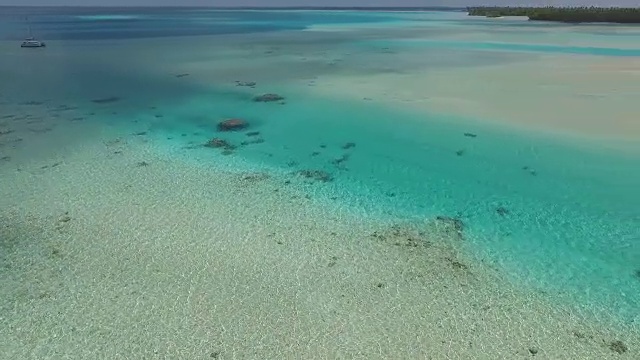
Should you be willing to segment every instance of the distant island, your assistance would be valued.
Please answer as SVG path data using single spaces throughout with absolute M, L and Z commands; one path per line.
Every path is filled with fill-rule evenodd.
M 530 20 L 551 21 L 571 23 L 583 23 L 587 22 L 598 23 L 635 23 L 640 24 L 640 8 L 627 8 L 613 7 L 609 8 L 589 7 L 468 7 L 467 9 L 469 16 L 483 16 L 491 18 L 506 16 L 526 16 Z

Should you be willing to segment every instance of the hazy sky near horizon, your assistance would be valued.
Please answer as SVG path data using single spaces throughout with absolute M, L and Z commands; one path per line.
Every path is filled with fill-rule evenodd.
M 0 5 L 45 6 L 55 6 L 59 5 L 74 6 L 450 6 L 483 5 L 554 5 L 558 6 L 569 5 L 621 6 L 640 7 L 640 0 L 508 0 L 0 0 Z

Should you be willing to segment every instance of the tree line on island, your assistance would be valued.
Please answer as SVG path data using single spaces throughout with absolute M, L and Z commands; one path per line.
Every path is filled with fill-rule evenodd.
M 500 17 L 503 16 L 526 16 L 531 20 L 552 21 L 572 23 L 595 22 L 624 23 L 640 23 L 640 8 L 628 8 L 612 7 L 608 8 L 592 7 L 494 7 L 482 6 L 480 7 L 468 7 L 467 10 L 470 16 Z

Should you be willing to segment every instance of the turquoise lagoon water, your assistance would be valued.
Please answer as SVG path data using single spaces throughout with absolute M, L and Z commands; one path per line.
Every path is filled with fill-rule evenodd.
M 306 169 L 325 171 L 335 178 L 332 182 L 306 185 L 312 196 L 370 216 L 405 219 L 420 222 L 440 215 L 458 217 L 467 224 L 466 241 L 479 259 L 492 261 L 515 278 L 543 291 L 577 300 L 591 311 L 615 312 L 629 322 L 637 321 L 639 282 L 636 275 L 640 237 L 637 184 L 640 179 L 637 158 L 589 151 L 580 146 L 566 146 L 554 139 L 536 138 L 441 115 L 425 115 L 369 104 L 301 96 L 281 91 L 287 95 L 287 104 L 247 104 L 247 100 L 232 95 L 216 94 L 218 106 L 208 105 L 211 97 L 190 99 L 189 110 L 217 114 L 222 118 L 232 115 L 251 120 L 250 132 L 260 132 L 261 143 L 242 146 L 232 155 L 226 156 L 212 149 L 184 149 L 185 145 L 202 144 L 213 136 L 220 136 L 236 145 L 254 139 L 243 132 L 222 135 L 214 133 L 209 119 L 192 120 L 188 126 L 155 122 L 148 127 L 164 150 L 188 160 L 251 170 L 265 170 L 286 174 Z M 506 209 L 508 214 L 498 214 L 499 207 Z M 343 149 L 347 143 L 355 143 L 354 147 Z M 463 133 L 477 134 L 474 139 Z
M 405 73 L 424 67 L 478 66 L 489 63 L 521 61 L 550 51 L 578 56 L 584 54 L 640 56 L 639 49 L 576 50 L 573 46 L 517 44 L 495 46 L 485 43 L 455 42 L 438 39 L 439 34 L 454 32 L 505 31 L 518 24 L 470 21 L 457 15 L 432 13 L 415 17 L 393 13 L 186 11 L 176 13 L 121 10 L 113 20 L 100 11 L 45 14 L 36 22 L 53 39 L 63 40 L 41 52 L 23 53 L 7 40 L 1 44 L 4 55 L 0 68 L 0 91 L 4 105 L 44 100 L 45 106 L 72 105 L 98 126 L 118 127 L 125 135 L 144 131 L 157 150 L 200 165 L 253 170 L 266 170 L 283 175 L 294 186 L 303 186 L 314 198 L 370 216 L 420 221 L 438 216 L 458 217 L 466 223 L 465 242 L 478 259 L 491 262 L 514 280 L 574 303 L 584 310 L 611 315 L 635 326 L 640 326 L 640 209 L 640 170 L 637 151 L 621 153 L 607 149 L 598 141 L 536 135 L 445 114 L 424 114 L 367 101 L 316 96 L 300 90 L 300 86 L 312 86 L 314 77 L 325 74 L 394 72 Z M 361 30 L 336 34 L 298 31 L 312 25 L 399 22 L 413 22 L 391 31 Z M 430 49 L 435 58 L 415 61 L 414 47 L 405 48 L 401 40 L 426 22 L 425 36 L 434 36 L 416 43 L 444 45 Z M 248 131 L 261 133 L 255 138 L 243 132 L 219 134 L 214 130 L 217 120 L 232 117 L 246 118 L 251 124 Z M 218 135 L 237 145 L 258 138 L 265 142 L 245 144 L 229 155 L 199 146 Z M 322 170 L 334 177 L 332 182 L 307 184 L 300 178 L 289 174 L 302 170 Z M 286 104 L 252 102 L 252 95 L 273 91 L 286 96 Z M 126 22 L 135 17 L 155 19 L 148 23 L 133 22 L 126 32 L 111 21 Z M 391 63 L 379 54 L 386 45 L 395 49 L 398 61 Z M 234 80 L 259 81 L 255 89 L 235 87 Z M 196 24 L 188 31 L 174 30 L 175 20 Z M 225 18 L 225 24 L 213 30 L 201 24 Z M 112 96 L 122 99 L 99 105 L 90 100 Z M 188 68 L 191 76 L 174 77 Z M 640 38 L 640 31 L 627 39 L 632 42 Z M 122 39 L 126 33 L 143 40 Z M 402 61 L 403 51 L 412 56 Z
M 538 53 L 572 54 L 589 55 L 619 56 L 636 57 L 640 57 L 640 48 L 630 49 L 606 47 L 580 46 L 568 46 L 541 44 L 525 44 L 502 42 L 492 42 L 486 41 L 482 42 L 460 41 L 419 40 L 408 40 L 406 41 L 378 41 L 376 45 L 393 48 L 399 46 L 429 47 L 436 48 L 444 48 L 486 50 L 515 51 Z

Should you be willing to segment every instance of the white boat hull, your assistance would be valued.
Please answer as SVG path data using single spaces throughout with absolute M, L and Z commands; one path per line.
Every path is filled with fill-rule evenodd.
M 46 45 L 44 42 L 34 41 L 26 41 L 21 44 L 21 47 L 26 48 L 35 48 L 46 47 Z

